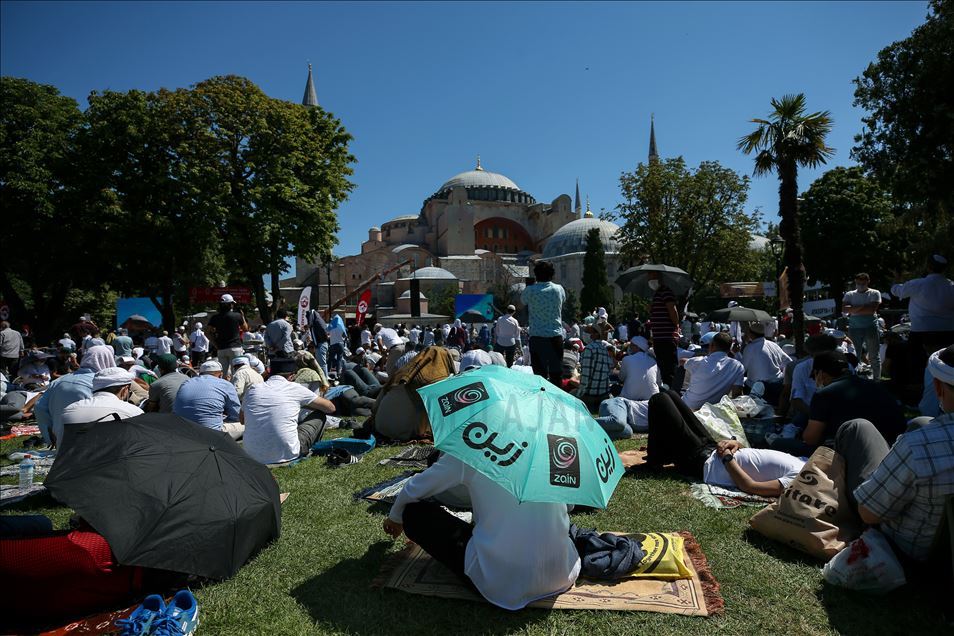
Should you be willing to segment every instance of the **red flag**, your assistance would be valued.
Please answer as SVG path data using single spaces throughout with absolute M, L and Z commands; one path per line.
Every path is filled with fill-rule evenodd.
M 366 289 L 362 294 L 357 304 L 356 321 L 359 326 L 363 324 L 364 320 L 369 308 L 371 299 L 371 289 Z

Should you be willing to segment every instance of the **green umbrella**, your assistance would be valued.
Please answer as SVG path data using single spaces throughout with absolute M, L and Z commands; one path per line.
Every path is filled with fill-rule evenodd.
M 494 365 L 481 367 L 418 389 L 428 413 L 436 447 L 458 458 L 502 486 L 520 501 L 568 503 L 604 508 L 623 474 L 623 468 L 612 442 L 581 401 L 540 377 Z

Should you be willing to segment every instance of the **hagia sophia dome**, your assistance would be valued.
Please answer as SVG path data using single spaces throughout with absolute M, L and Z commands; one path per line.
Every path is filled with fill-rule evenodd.
M 543 251 L 543 258 L 550 258 L 586 251 L 587 235 L 591 229 L 598 229 L 603 247 L 604 253 L 618 253 L 621 249 L 615 235 L 620 228 L 614 223 L 591 216 L 587 216 L 573 221 L 558 229 L 547 242 Z

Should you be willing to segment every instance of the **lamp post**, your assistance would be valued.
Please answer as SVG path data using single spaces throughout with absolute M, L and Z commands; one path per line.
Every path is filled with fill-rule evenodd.
M 785 241 L 778 235 L 776 234 L 768 238 L 771 251 L 775 260 L 775 276 L 777 313 L 781 311 L 780 302 L 780 289 L 781 261 L 784 251 Z

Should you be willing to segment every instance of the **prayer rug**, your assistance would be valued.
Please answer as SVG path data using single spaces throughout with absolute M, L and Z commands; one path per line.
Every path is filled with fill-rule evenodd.
M 45 486 L 41 484 L 34 484 L 26 489 L 22 489 L 17 485 L 4 485 L 0 486 L 0 507 L 5 507 L 19 502 L 29 497 L 45 492 L 47 490 Z
M 46 475 L 52 467 L 55 457 L 38 457 L 33 459 L 34 463 L 34 477 Z M 19 463 L 0 467 L 0 476 L 15 476 L 19 474 Z
M 621 461 L 625 469 L 645 463 L 645 459 L 647 455 L 647 451 L 644 449 L 624 451 L 618 453 Z
M 701 501 L 708 507 L 719 509 L 733 509 L 741 506 L 762 507 L 775 501 L 775 499 L 749 494 L 738 490 L 728 489 L 704 483 L 695 483 L 690 486 L 690 490 L 693 497 Z
M 41 632 L 39 636 L 70 636 L 117 633 L 119 631 L 115 626 L 115 621 L 126 618 L 140 605 L 138 603 L 124 609 L 115 611 L 107 611 L 81 619 L 51 630 Z
M 394 502 L 406 483 L 417 471 L 406 471 L 397 476 L 364 489 L 354 494 L 354 498 L 374 502 L 379 502 L 390 504 Z
M 672 581 L 633 578 L 616 581 L 597 581 L 580 578 L 573 588 L 561 594 L 531 603 L 529 607 L 550 609 L 640 611 L 700 616 L 711 616 L 724 612 L 724 603 L 719 590 L 719 585 L 709 569 L 706 557 L 690 532 L 679 532 L 685 540 L 686 560 L 693 572 L 692 578 Z M 405 549 L 391 556 L 373 582 L 371 587 L 384 587 L 420 595 L 481 602 L 487 602 L 465 585 L 463 581 L 412 542 Z
M 395 456 L 379 461 L 379 465 L 390 465 L 409 468 L 424 469 L 428 466 L 428 459 L 435 451 L 434 445 L 423 445 L 421 446 L 410 446 L 405 448 Z

